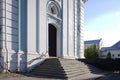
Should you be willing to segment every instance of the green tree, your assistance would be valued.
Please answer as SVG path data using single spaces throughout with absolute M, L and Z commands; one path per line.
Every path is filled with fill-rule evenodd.
M 107 59 L 111 59 L 111 55 L 110 50 L 107 55 Z
M 91 46 L 86 49 L 85 48 L 84 55 L 86 59 L 98 58 L 98 48 L 97 50 L 96 45 L 91 45 Z

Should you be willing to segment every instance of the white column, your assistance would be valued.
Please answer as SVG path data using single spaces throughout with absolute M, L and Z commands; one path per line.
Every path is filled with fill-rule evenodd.
M 34 66 L 38 64 L 46 58 L 44 56 L 44 58 L 42 57 L 42 59 L 38 59 L 34 61 L 33 60 L 44 55 L 41 53 L 45 53 L 47 50 L 47 29 L 46 14 L 46 6 L 47 2 L 46 1 L 48 0 L 27 0 L 27 67 L 28 71 L 34 67 Z M 32 60 L 32 64 L 31 62 Z
M 63 57 L 67 57 L 68 55 L 68 35 L 67 37 L 68 31 L 67 33 L 68 29 L 67 31 L 68 27 L 68 0 L 63 0 L 63 37 L 62 35 L 63 39 L 63 50 L 62 54 L 63 52 Z
M 36 51 L 36 0 L 28 0 L 27 3 L 27 47 L 28 53 L 35 53 Z
M 79 19 L 80 27 L 80 52 L 79 50 L 80 54 L 80 58 L 84 58 L 84 2 L 86 2 L 86 0 L 83 0 L 85 1 L 80 0 L 80 5 L 81 3 L 80 8 L 80 21 Z
M 74 40 L 74 1 L 73 0 L 69 0 L 68 3 L 68 16 L 69 14 L 68 21 L 68 50 L 69 56 L 70 58 L 74 58 L 74 42 L 73 44 Z
M 78 0 L 75 0 L 74 3 L 74 52 L 76 59 L 78 57 L 77 52 L 77 48 L 78 50 L 77 45 L 78 43 L 77 42 L 78 38 L 76 37 L 78 37 L 77 32 L 78 20 L 78 10 L 77 3 L 78 5 Z
M 4 40 L 1 42 L 2 43 L 1 57 L 3 57 L 1 59 L 3 59 L 2 61 L 4 61 L 2 62 L 3 64 L 2 66 L 4 67 L 3 72 L 8 72 L 8 53 L 7 53 L 7 46 L 6 46 L 7 45 L 7 39 L 6 39 L 6 0 L 3 0 L 4 2 L 2 2 L 2 10 L 3 10 L 2 17 L 5 17 L 1 19 L 1 23 L 3 26 L 2 26 L 2 32 L 4 32 L 2 33 L 2 39 Z M 4 9 L 4 10 L 3 9 Z
M 39 0 L 39 12 L 38 10 L 39 14 L 38 12 L 39 16 L 39 50 L 40 54 L 45 53 L 47 50 L 48 52 L 48 28 L 47 19 L 47 15 L 46 11 L 47 9 L 46 8 L 47 0 Z

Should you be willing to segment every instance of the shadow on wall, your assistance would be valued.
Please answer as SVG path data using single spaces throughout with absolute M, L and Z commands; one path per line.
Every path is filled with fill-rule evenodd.
M 26 60 L 27 62 L 26 58 L 27 59 L 25 54 L 16 54 L 17 52 L 13 53 L 10 55 L 10 57 L 9 68 L 10 72 L 18 72 L 18 71 L 22 72 L 26 72 L 27 66 L 26 68 L 27 64 Z M 17 58 L 18 55 L 19 58 Z M 19 61 L 18 62 L 18 60 L 19 60 Z
M 19 62 L 20 66 L 19 64 L 20 68 L 21 73 L 22 72 L 26 72 L 27 70 L 26 71 L 27 67 L 27 56 L 25 54 L 21 54 L 23 55 L 20 55 L 20 64 Z
M 13 5 L 11 10 L 12 10 L 11 19 L 13 19 L 11 20 L 11 27 L 10 28 L 11 28 L 11 48 L 16 51 L 18 50 L 18 30 L 19 28 L 18 28 L 18 22 L 20 22 L 18 21 L 18 8 L 15 8 L 18 7 L 18 5 L 16 5 L 18 3 L 18 1 L 12 0 L 12 2 L 14 4 L 14 6 Z M 16 2 L 16 4 L 14 4 Z M 16 7 L 13 7 L 16 6 Z
M 0 54 L 0 72 L 3 72 L 4 67 L 4 63 L 3 58 Z
M 8 63 L 10 72 L 16 72 L 17 70 L 17 56 L 16 52 L 11 54 L 9 52 L 10 57 L 9 55 L 10 59 L 9 57 L 10 61 L 9 59 L 10 62 Z
M 14 0 L 12 0 L 12 3 L 14 6 L 11 5 L 12 10 L 11 8 L 12 12 L 11 10 L 12 13 L 11 13 L 7 11 L 7 14 L 10 14 L 11 16 L 6 16 L 9 18 L 10 17 L 11 19 L 6 19 L 10 22 L 5 24 L 7 24 L 8 31 L 11 33 L 7 34 L 7 36 L 9 41 L 7 43 L 7 47 L 8 47 L 12 50 L 8 50 L 8 67 L 11 73 L 12 72 L 17 71 L 17 62 L 18 64 L 17 59 L 18 44 L 18 5 L 17 4 L 18 2 Z

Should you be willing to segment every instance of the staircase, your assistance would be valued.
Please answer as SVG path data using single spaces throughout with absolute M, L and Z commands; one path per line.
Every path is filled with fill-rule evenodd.
M 88 66 L 85 64 L 77 60 L 69 59 L 54 58 L 48 58 L 50 59 L 46 59 L 43 63 L 43 64 L 40 65 L 33 69 L 30 73 L 33 75 L 40 77 L 54 78 L 59 79 L 68 79 L 68 78 L 70 79 L 76 77 L 80 77 L 78 76 L 88 73 L 92 72 L 90 70 L 90 66 Z

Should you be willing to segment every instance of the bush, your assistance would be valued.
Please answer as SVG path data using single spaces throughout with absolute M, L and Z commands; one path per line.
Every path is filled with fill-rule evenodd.
M 110 71 L 120 71 L 120 59 L 102 59 L 96 58 L 98 59 L 79 59 L 79 61 L 81 61 L 87 64 L 93 65 L 94 66 L 103 70 Z
M 86 59 L 98 58 L 98 50 L 96 49 L 96 45 L 92 45 L 86 49 L 85 49 L 84 53 L 85 51 L 84 55 Z

